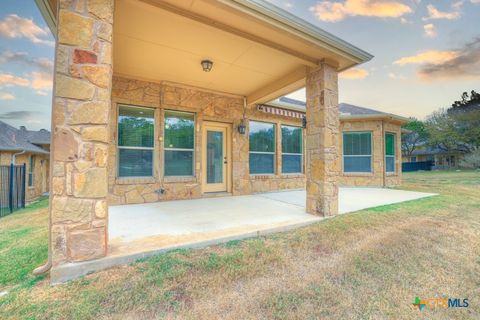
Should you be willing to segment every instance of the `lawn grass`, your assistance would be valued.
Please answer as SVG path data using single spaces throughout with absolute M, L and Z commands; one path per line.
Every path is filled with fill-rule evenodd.
M 0 292 L 3 287 L 15 285 L 30 286 L 44 277 L 35 277 L 31 275 L 32 270 L 46 260 L 48 254 L 47 241 L 47 224 L 46 226 L 47 216 L 48 198 L 45 197 L 29 205 L 24 209 L 17 211 L 12 214 L 0 219 Z
M 140 261 L 134 264 L 99 272 L 69 283 L 51 288 L 44 280 L 29 286 L 24 284 L 33 278 L 19 275 L 9 278 L 10 292 L 0 299 L 0 319 L 277 319 L 480 319 L 480 171 L 460 172 L 428 172 L 404 174 L 404 189 L 439 193 L 439 196 L 366 210 L 351 214 L 338 216 L 304 228 L 272 236 L 234 242 L 199 250 L 179 250 Z M 413 311 L 411 304 L 416 296 L 423 298 L 442 297 L 469 298 L 470 308 Z M 25 213 L 23 219 L 16 220 L 21 214 L 9 217 L 10 229 L 21 230 L 31 225 L 30 219 L 45 209 Z M 8 250 L 20 250 L 31 242 L 32 233 L 18 231 L 16 247 Z M 43 236 L 46 245 L 46 230 L 37 225 Z M 32 262 L 28 270 L 38 265 L 40 261 Z

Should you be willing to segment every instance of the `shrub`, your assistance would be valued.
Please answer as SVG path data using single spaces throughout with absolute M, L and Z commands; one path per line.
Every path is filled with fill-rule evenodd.
M 460 161 L 460 166 L 464 168 L 473 169 L 480 168 L 480 149 L 478 149 L 467 155 Z

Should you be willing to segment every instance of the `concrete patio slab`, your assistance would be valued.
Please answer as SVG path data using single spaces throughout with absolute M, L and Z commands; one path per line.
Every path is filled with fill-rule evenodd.
M 437 194 L 431 193 L 426 193 L 384 188 L 362 187 L 341 187 L 339 190 L 339 214 L 347 213 L 380 206 L 398 203 L 433 196 Z M 306 190 L 295 190 L 293 191 L 285 191 L 266 193 L 259 195 L 266 198 L 302 207 L 305 207 L 306 195 Z
M 279 232 L 286 231 L 320 221 L 322 218 L 305 213 L 305 190 L 291 190 L 285 191 L 243 196 L 211 198 L 132 205 L 114 206 L 109 207 L 109 253 L 105 258 L 85 262 L 64 264 L 51 270 L 51 283 L 60 283 L 96 271 L 118 265 L 130 263 L 145 257 L 181 248 L 196 248 Z M 376 188 L 340 188 L 339 200 L 340 214 L 372 207 L 412 200 L 430 196 L 435 194 Z

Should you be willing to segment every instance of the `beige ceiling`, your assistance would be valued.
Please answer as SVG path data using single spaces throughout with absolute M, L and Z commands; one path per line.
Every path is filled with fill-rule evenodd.
M 305 65 L 313 65 L 323 58 L 335 59 L 339 64 L 345 64 L 347 59 L 305 42 L 246 14 L 223 5 L 219 1 L 207 0 L 117 0 L 115 9 L 114 38 L 114 70 L 116 74 L 154 81 L 161 81 L 165 80 L 248 97 L 251 102 L 264 102 L 304 86 Z M 207 58 L 215 62 L 212 71 L 208 73 L 203 71 L 200 64 L 201 60 Z

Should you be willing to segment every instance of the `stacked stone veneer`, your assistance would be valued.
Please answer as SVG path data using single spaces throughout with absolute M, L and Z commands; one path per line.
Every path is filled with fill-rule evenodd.
M 114 0 L 60 0 L 58 16 L 58 42 L 56 50 L 55 85 L 52 128 L 53 138 L 51 153 L 51 231 L 51 249 L 53 266 L 68 262 L 88 260 L 105 256 L 107 248 L 107 212 L 108 175 L 107 171 L 109 136 L 108 122 L 111 103 L 112 56 L 112 29 Z
M 243 116 L 243 98 L 231 95 L 224 95 L 190 87 L 163 82 L 156 83 L 130 79 L 115 76 L 113 80 L 112 105 L 110 120 L 109 175 L 109 193 L 108 198 L 110 204 L 127 204 L 182 199 L 189 199 L 202 197 L 202 166 L 201 155 L 203 142 L 201 135 L 204 121 L 215 121 L 232 124 L 232 183 L 231 194 L 240 195 L 284 189 L 304 188 L 304 175 L 284 175 L 280 173 L 281 153 L 277 152 L 277 172 L 273 175 L 255 176 L 249 175 L 249 158 L 248 127 L 245 135 L 239 134 L 237 128 Z M 117 121 L 119 104 L 125 104 L 155 108 L 155 131 L 154 176 L 150 178 L 117 178 Z M 165 110 L 177 110 L 195 113 L 196 122 L 195 137 L 195 175 L 191 177 L 163 177 L 163 116 Z M 246 118 L 250 120 L 267 121 L 277 124 L 277 151 L 281 151 L 280 124 L 301 126 L 301 121 L 297 119 L 265 113 L 256 110 L 255 106 L 249 106 L 246 111 Z M 155 191 L 160 189 L 165 189 L 164 195 Z
M 338 75 L 335 67 L 322 63 L 317 69 L 308 69 L 306 79 L 306 116 L 307 120 L 306 145 L 306 188 L 307 194 L 306 211 L 312 214 L 324 216 L 334 215 L 338 213 L 338 180 L 340 172 L 339 151 L 339 131 L 338 88 Z
M 341 121 L 341 132 L 356 131 L 368 131 L 372 132 L 372 173 L 343 173 L 343 147 L 339 150 L 342 160 L 342 174 L 340 177 L 340 184 L 347 186 L 396 186 L 401 184 L 401 124 L 385 120 L 363 120 L 357 120 Z M 396 135 L 395 166 L 395 173 L 385 173 L 385 146 L 384 133 L 393 133 Z M 339 138 L 342 142 L 343 135 Z

